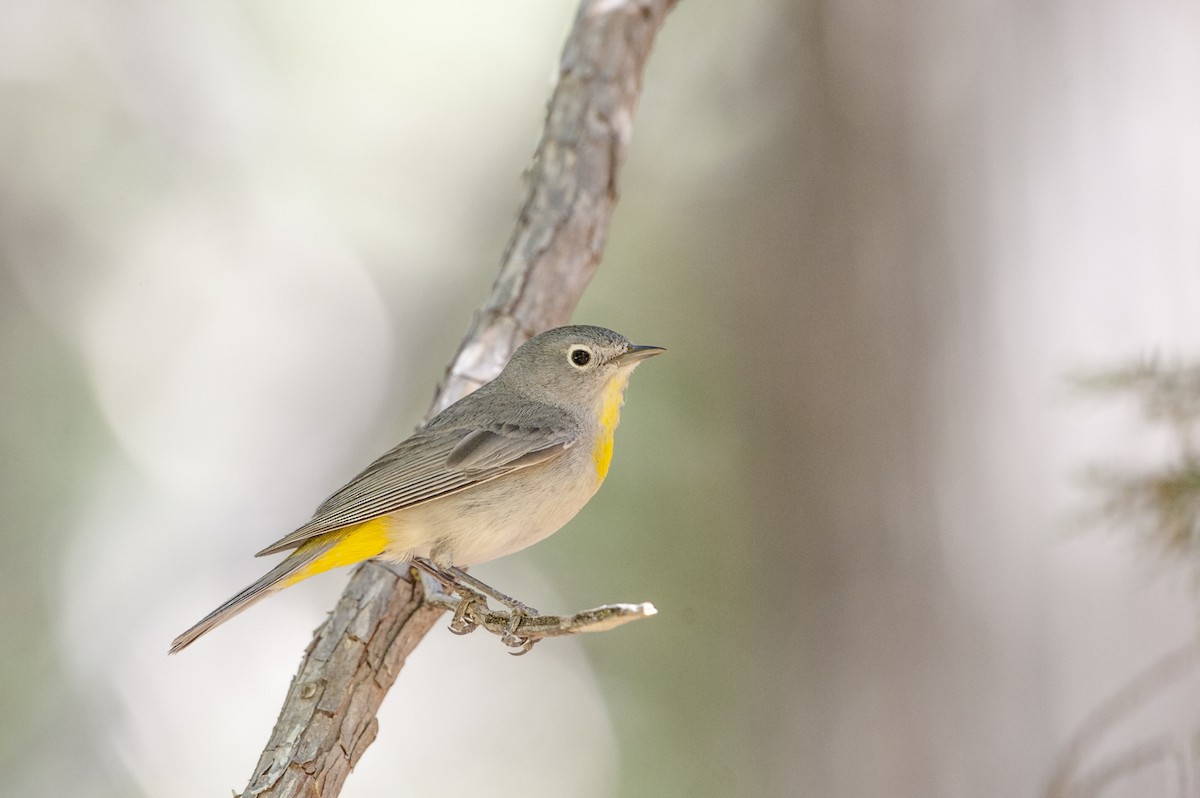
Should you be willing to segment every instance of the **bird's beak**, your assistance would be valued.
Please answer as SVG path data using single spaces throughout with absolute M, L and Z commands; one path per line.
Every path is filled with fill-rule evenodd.
M 632 365 L 649 358 L 661 354 L 667 350 L 661 347 L 648 345 L 644 346 L 631 345 L 629 349 L 615 359 L 618 364 L 623 365 Z

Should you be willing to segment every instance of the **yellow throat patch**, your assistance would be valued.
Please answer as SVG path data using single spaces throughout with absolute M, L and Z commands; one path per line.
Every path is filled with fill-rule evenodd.
M 593 461 L 595 466 L 597 483 L 603 482 L 607 474 L 612 461 L 614 432 L 619 422 L 620 409 L 624 401 L 624 392 L 630 375 L 626 372 L 615 377 L 605 386 L 600 408 L 600 419 L 601 431 L 595 441 L 593 452 Z

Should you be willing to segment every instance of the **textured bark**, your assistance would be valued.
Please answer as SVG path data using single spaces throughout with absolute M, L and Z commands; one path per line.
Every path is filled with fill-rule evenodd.
M 655 37 L 675 0 L 583 0 L 563 50 L 557 84 L 549 104 L 545 126 L 530 169 L 528 191 L 490 297 L 479 310 L 436 395 L 430 416 L 495 376 L 517 345 L 537 332 L 566 322 L 599 264 L 617 194 L 617 174 L 627 149 L 643 71 Z M 421 586 L 382 566 L 369 563 L 356 571 L 333 613 L 317 632 L 292 683 L 275 728 L 243 796 L 337 796 L 350 770 L 377 735 L 376 712 L 407 658 L 444 610 L 425 603 Z

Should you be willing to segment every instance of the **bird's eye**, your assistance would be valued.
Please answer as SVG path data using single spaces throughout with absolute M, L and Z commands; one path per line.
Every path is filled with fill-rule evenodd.
M 583 347 L 575 347 L 570 351 L 569 358 L 572 364 L 578 367 L 584 367 L 592 360 L 592 353 L 587 349 Z

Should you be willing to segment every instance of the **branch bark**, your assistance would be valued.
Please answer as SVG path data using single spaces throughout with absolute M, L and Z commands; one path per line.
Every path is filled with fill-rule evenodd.
M 583 0 L 563 49 L 556 88 L 549 103 L 544 130 L 530 166 L 527 193 L 490 296 L 477 313 L 436 394 L 428 418 L 494 377 L 517 346 L 534 333 L 566 322 L 599 264 L 617 197 L 617 175 L 626 153 L 643 72 L 656 36 L 675 0 Z M 377 710 L 413 650 L 445 609 L 427 601 L 420 580 L 412 581 L 383 566 L 369 562 L 356 571 L 332 614 L 317 632 L 290 687 L 277 723 L 242 798 L 336 796 L 353 766 L 378 734 Z M 583 624 L 604 628 L 605 624 L 585 619 Z

